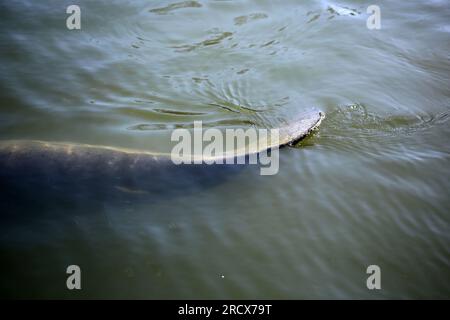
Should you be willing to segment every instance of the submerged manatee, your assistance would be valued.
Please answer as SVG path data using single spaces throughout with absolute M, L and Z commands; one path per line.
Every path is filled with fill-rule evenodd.
M 1 199 L 4 206 L 12 203 L 19 206 L 25 202 L 33 201 L 42 205 L 48 202 L 63 201 L 68 199 L 102 201 L 121 200 L 135 197 L 149 199 L 151 195 L 164 196 L 168 194 L 190 192 L 196 188 L 202 188 L 214 185 L 238 171 L 243 165 L 200 164 L 192 165 L 176 165 L 172 162 L 169 154 L 158 154 L 145 151 L 121 149 L 111 147 L 69 143 L 34 141 L 1 141 L 0 146 L 0 179 Z M 279 147 L 296 143 L 320 125 L 324 116 L 320 111 L 305 113 L 279 128 L 279 144 L 269 145 L 269 148 Z M 243 150 L 238 157 L 250 157 Z M 256 154 L 267 150 L 266 149 L 255 149 Z

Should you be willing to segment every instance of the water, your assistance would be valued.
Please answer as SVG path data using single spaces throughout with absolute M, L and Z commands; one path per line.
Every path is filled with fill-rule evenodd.
M 319 1 L 80 1 L 82 30 L 69 32 L 65 25 L 67 1 L 39 1 L 24 0 L 0 2 L 0 138 L 74 142 L 168 152 L 171 129 L 192 126 L 195 119 L 210 127 L 276 127 L 279 123 L 314 106 L 328 114 L 319 131 L 296 147 L 280 151 L 280 174 L 260 177 L 258 168 L 248 167 L 205 188 L 185 188 L 185 192 L 175 193 L 162 183 L 158 195 L 135 197 L 126 194 L 118 198 L 55 192 L 56 201 L 39 201 L 44 191 L 34 190 L 14 196 L 32 200 L 11 204 L 3 189 L 0 242 L 0 297 L 30 298 L 449 298 L 450 290 L 449 114 L 450 110 L 450 4 L 446 1 L 380 1 L 382 30 L 367 30 L 366 3 L 358 1 L 333 2 Z M 82 269 L 82 291 L 66 290 L 66 266 L 77 263 Z M 366 267 L 375 263 L 382 269 L 382 290 L 366 289 Z

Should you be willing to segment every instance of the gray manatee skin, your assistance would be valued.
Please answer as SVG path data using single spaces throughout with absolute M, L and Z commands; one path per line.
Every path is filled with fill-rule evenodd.
M 22 206 L 47 206 L 51 203 L 61 203 L 68 206 L 83 202 L 100 203 L 115 201 L 127 201 L 141 199 L 149 201 L 197 191 L 206 188 L 214 186 L 236 174 L 249 165 L 195 164 L 175 165 L 168 156 L 164 156 L 142 152 L 67 143 L 56 143 L 37 141 L 2 141 L 0 145 L 0 199 L 3 209 L 9 209 L 10 212 L 15 211 Z M 323 118 L 323 113 L 316 112 L 304 115 L 299 119 L 280 127 L 280 146 L 287 145 L 302 139 L 318 126 Z M 259 170 L 259 166 L 251 165 L 255 167 Z
M 151 205 L 169 201 L 175 197 L 181 197 L 185 195 L 201 194 L 203 190 L 211 188 L 231 178 L 247 167 L 243 165 L 174 165 L 168 157 L 156 157 L 145 154 L 134 154 L 100 148 L 70 147 L 71 152 L 65 147 L 59 146 L 50 150 L 42 146 L 42 142 L 21 142 L 21 143 L 0 148 L 0 219 L 1 223 L 0 230 L 38 224 L 44 221 L 53 221 L 57 225 L 73 216 L 84 215 L 107 215 L 110 209 L 123 212 L 141 205 Z

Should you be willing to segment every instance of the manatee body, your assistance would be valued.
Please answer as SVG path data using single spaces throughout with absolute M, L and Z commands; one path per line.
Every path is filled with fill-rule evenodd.
M 170 156 L 135 150 L 126 150 L 103 146 L 95 146 L 79 144 L 35 141 L 2 141 L 0 145 L 0 200 L 6 205 L 19 206 L 23 203 L 33 201 L 40 205 L 52 202 L 74 200 L 78 202 L 82 199 L 96 201 L 117 201 L 138 198 L 150 199 L 156 196 L 163 197 L 212 186 L 240 171 L 245 165 L 198 164 L 194 165 L 176 165 L 171 161 Z M 280 127 L 280 138 L 278 144 L 269 146 L 271 148 L 292 144 L 303 138 L 319 126 L 324 114 L 317 112 L 312 112 L 303 115 L 295 120 Z M 248 157 L 248 154 L 241 154 L 240 157 Z M 257 153 L 266 151 L 260 148 Z

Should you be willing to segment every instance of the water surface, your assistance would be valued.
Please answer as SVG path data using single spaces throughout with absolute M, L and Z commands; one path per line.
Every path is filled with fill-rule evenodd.
M 449 145 L 450 81 L 450 7 L 447 1 L 381 1 L 382 30 L 368 30 L 366 24 L 368 3 L 361 1 L 172 1 L 78 1 L 82 14 L 82 30 L 70 31 L 65 27 L 66 9 L 73 1 L 3 1 L 0 5 L 0 139 L 31 139 L 95 144 L 162 152 L 170 150 L 170 134 L 174 128 L 191 128 L 194 120 L 202 120 L 205 126 L 221 128 L 244 127 L 271 128 L 313 107 L 328 114 L 319 131 L 296 147 L 280 151 L 280 174 L 260 177 L 258 168 L 249 167 L 206 188 L 186 188 L 185 192 L 175 193 L 162 183 L 157 195 L 135 197 L 124 190 L 123 196 L 55 193 L 55 201 L 42 201 L 42 189 L 13 195 L 23 203 L 13 203 L 3 183 L 0 243 L 0 296 L 26 298 L 448 298 L 450 294 L 450 150 Z M 66 266 L 77 263 L 82 269 L 82 291 L 75 292 L 65 289 Z M 374 263 L 382 269 L 382 290 L 369 291 L 366 287 L 366 268 Z

